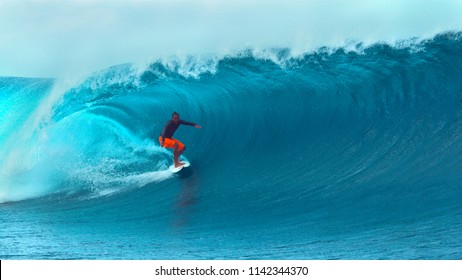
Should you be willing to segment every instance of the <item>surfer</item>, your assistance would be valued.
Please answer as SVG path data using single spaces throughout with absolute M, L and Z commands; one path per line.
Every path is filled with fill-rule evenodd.
M 202 127 L 195 123 L 182 120 L 177 112 L 172 113 L 172 119 L 168 121 L 164 127 L 160 136 L 159 137 L 160 147 L 170 148 L 174 150 L 174 166 L 177 167 L 184 165 L 184 163 L 179 161 L 179 158 L 185 150 L 186 148 L 183 143 L 178 140 L 173 138 L 173 135 L 180 125 L 186 125 L 193 126 L 199 129 Z

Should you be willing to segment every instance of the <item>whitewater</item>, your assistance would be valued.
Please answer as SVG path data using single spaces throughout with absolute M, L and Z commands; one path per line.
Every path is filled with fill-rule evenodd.
M 322 47 L 308 52 L 296 53 L 290 48 L 257 49 L 249 48 L 232 54 L 174 57 L 156 60 L 147 65 L 121 64 L 93 73 L 78 81 L 54 78 L 0 77 L 0 245 L 0 259 L 458 259 L 462 258 L 462 106 L 462 33 L 446 31 L 431 38 L 415 38 L 392 43 L 354 43 L 340 47 Z M 175 110 L 186 120 L 201 124 L 201 131 L 183 125 L 174 135 L 188 146 L 184 156 L 192 165 L 176 175 L 167 170 L 172 161 L 172 152 L 160 147 L 157 139 L 165 123 Z

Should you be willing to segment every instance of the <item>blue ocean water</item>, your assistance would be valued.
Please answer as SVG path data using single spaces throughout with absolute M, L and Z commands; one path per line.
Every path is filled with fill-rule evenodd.
M 295 56 L 290 49 L 246 50 L 227 56 L 195 56 L 156 61 L 145 67 L 125 64 L 94 73 L 81 81 L 71 83 L 58 79 L 0 77 L 0 259 L 462 259 L 462 36 L 461 32 L 440 34 L 431 39 L 413 39 L 393 44 L 378 43 L 368 46 L 358 43 L 342 48 L 326 48 Z M 203 125 L 201 130 L 183 126 L 174 135 L 188 146 L 184 154 L 192 166 L 172 175 L 167 169 L 172 161 L 172 152 L 159 147 L 157 137 L 174 110 L 183 118 Z

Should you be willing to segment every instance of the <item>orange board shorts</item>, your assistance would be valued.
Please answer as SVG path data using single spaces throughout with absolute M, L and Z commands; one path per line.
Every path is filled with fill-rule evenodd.
M 175 143 L 179 144 L 178 145 L 178 150 L 181 150 L 185 148 L 184 144 L 179 141 L 179 140 L 171 138 L 164 138 L 164 142 L 163 147 L 168 148 L 174 149 L 175 147 Z M 161 142 L 162 138 L 162 136 L 159 137 L 159 142 Z

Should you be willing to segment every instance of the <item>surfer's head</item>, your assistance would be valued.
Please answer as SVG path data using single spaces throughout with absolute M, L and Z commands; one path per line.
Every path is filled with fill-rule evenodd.
M 178 123 L 180 119 L 180 117 L 178 113 L 176 112 L 175 111 L 172 115 L 172 121 L 176 123 Z

